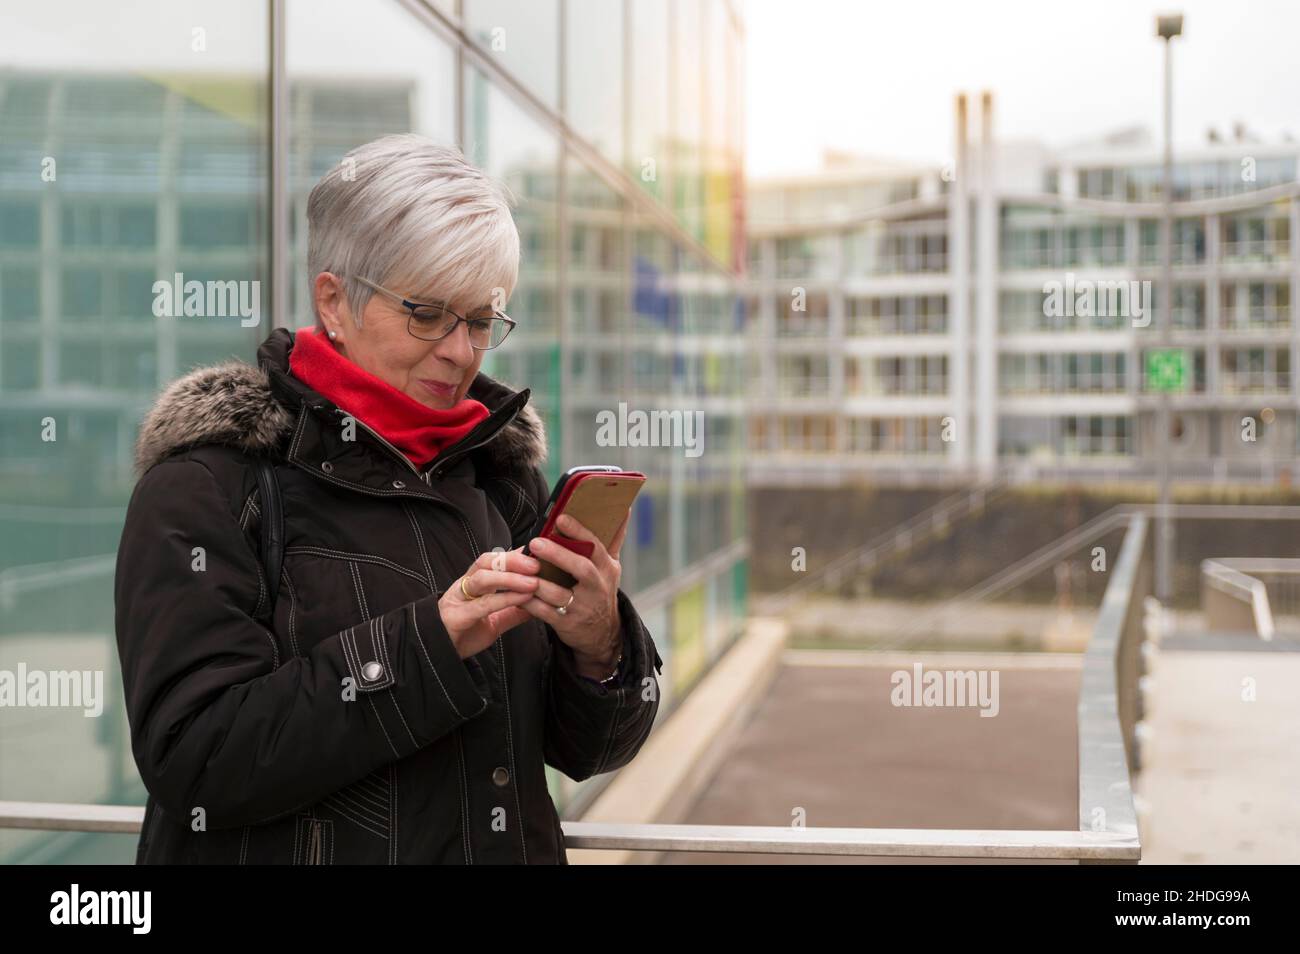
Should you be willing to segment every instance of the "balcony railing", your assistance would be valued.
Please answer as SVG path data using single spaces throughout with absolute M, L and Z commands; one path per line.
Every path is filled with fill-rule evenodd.
M 830 397 L 831 380 L 828 376 L 820 375 L 804 375 L 794 373 L 779 376 L 777 382 L 778 395 L 782 397 Z
M 1291 385 L 1289 372 L 1274 372 L 1224 371 L 1221 380 L 1221 392 L 1226 395 L 1235 394 L 1271 394 L 1289 392 Z
M 1290 327 L 1290 306 L 1255 306 L 1248 309 L 1232 310 L 1226 309 L 1221 312 L 1220 319 L 1221 328 L 1225 331 L 1287 331 Z
M 941 314 L 891 317 L 849 314 L 845 320 L 846 328 L 845 333 L 849 336 L 889 336 L 942 335 L 948 332 L 948 316 Z
M 1171 264 L 1177 266 L 1202 265 L 1206 263 L 1206 249 L 1203 242 L 1175 242 L 1172 247 Z M 1139 249 L 1139 264 L 1146 266 L 1159 265 L 1162 261 L 1162 245 L 1143 243 Z
M 776 325 L 776 335 L 781 338 L 826 338 L 830 332 L 830 319 L 826 316 L 801 316 L 782 316 L 778 318 Z
M 847 263 L 849 275 L 883 276 L 892 275 L 939 273 L 948 272 L 948 252 L 940 251 L 894 254 L 851 254 Z
M 1226 264 L 1258 263 L 1263 264 L 1286 263 L 1290 261 L 1290 243 L 1284 241 L 1260 240 L 1226 241 L 1221 245 L 1221 261 Z
M 903 375 L 876 375 L 846 376 L 845 390 L 846 396 L 861 397 L 891 397 L 895 396 L 914 397 L 927 397 L 944 396 L 949 392 L 948 377 L 943 374 L 917 374 L 910 377 Z

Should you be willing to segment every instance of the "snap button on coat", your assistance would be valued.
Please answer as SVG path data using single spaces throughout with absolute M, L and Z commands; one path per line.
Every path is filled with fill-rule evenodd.
M 383 667 L 378 661 L 369 661 L 363 668 L 363 674 L 368 681 L 375 681 L 380 679 L 384 671 Z
M 499 786 L 505 786 L 509 781 L 509 773 L 504 767 L 500 767 L 495 768 L 492 774 L 492 779 L 495 784 Z

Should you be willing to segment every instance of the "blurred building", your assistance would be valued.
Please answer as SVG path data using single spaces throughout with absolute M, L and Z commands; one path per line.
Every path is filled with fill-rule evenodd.
M 969 134 L 962 104 L 953 163 L 932 167 L 828 154 L 824 173 L 749 184 L 749 307 L 756 324 L 750 430 L 753 479 L 760 482 L 836 481 L 855 474 L 943 481 L 1017 470 L 1046 476 L 1146 478 L 1157 471 L 1155 375 L 1180 377 L 1165 354 L 1158 355 L 1163 170 L 1161 146 L 1138 129 L 1063 150 L 993 139 L 992 104 L 985 99 Z M 1298 144 L 1260 144 L 1239 126 L 1231 136 L 1211 135 L 1201 148 L 1175 152 L 1172 347 L 1182 353 L 1182 387 L 1173 397 L 1172 475 L 1189 480 L 1290 480 L 1300 453 L 1296 369 L 1300 347 L 1294 304 L 1300 296 Z M 1146 281 L 1154 298 L 1140 315 L 1119 297 Z M 1095 308 L 1055 307 L 1093 282 Z
M 531 391 L 550 431 L 550 478 L 576 463 L 616 463 L 648 473 L 623 552 L 623 586 L 634 597 L 664 660 L 661 713 L 667 714 L 738 634 L 746 600 L 742 311 L 737 282 L 744 252 L 741 152 L 743 24 L 731 0 L 439 0 L 200 0 L 190 4 L 144 3 L 126 10 L 65 0 L 11 12 L 0 50 L 0 669 L 103 669 L 110 697 L 100 720 L 58 709 L 0 711 L 0 800 L 143 804 L 117 683 L 112 588 L 116 543 L 133 483 L 131 451 L 139 421 L 161 388 L 196 365 L 253 356 L 273 324 L 309 326 L 305 204 L 313 183 L 353 146 L 391 132 L 413 131 L 454 144 L 513 191 L 523 252 L 520 284 L 506 308 L 519 327 L 482 370 Z M 259 282 L 261 322 L 249 328 L 237 317 L 154 317 L 153 282 L 183 279 Z M 632 409 L 705 411 L 703 454 L 680 447 L 599 445 L 596 415 L 622 403 Z M 135 838 L 0 831 L 0 860 L 131 860 Z M 547 769 L 560 810 L 578 807 L 604 779 L 578 785 Z

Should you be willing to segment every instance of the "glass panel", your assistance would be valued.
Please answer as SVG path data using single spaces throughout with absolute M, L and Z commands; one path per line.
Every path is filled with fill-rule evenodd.
M 744 260 L 737 223 L 743 64 L 728 2 L 568 0 L 565 64 L 559 62 L 560 0 L 431 0 L 435 14 L 457 19 L 475 44 L 525 90 L 564 114 L 574 130 L 631 178 L 611 186 L 571 158 L 562 256 L 558 199 L 559 132 L 516 103 L 494 72 L 468 65 L 457 77 L 455 49 L 398 0 L 371 0 L 360 18 L 349 0 L 286 0 L 288 282 L 290 327 L 310 324 L 304 207 L 311 188 L 351 148 L 385 134 L 410 130 L 450 144 L 460 130 L 466 155 L 511 189 L 522 248 L 520 283 L 505 308 L 520 325 L 482 367 L 512 385 L 531 387 L 552 444 L 547 478 L 584 457 L 616 460 L 650 475 L 629 528 L 624 586 L 630 593 L 670 580 L 674 592 L 640 609 L 666 664 L 661 683 L 665 708 L 701 674 L 744 605 L 744 563 L 683 579 L 685 569 L 744 536 L 744 427 L 740 399 L 750 377 L 735 281 L 716 267 Z M 115 550 L 132 485 L 132 439 L 159 389 L 193 367 L 237 356 L 249 361 L 268 331 L 268 0 L 110 6 L 79 0 L 19 6 L 0 36 L 0 482 L 0 572 L 5 579 L 0 666 L 103 672 L 106 709 L 99 720 L 50 709 L 32 732 L 0 736 L 0 764 L 25 766 L 22 772 L 0 772 L 0 798 L 143 804 L 123 712 L 111 623 Z M 626 401 L 631 408 L 703 415 L 692 446 L 606 447 L 597 442 L 592 414 Z M 0 831 L 0 861 L 131 861 L 138 837 Z M 678 245 L 656 219 L 628 219 L 634 187 L 656 196 L 711 256 Z M 830 443 L 827 420 L 807 417 L 800 438 L 811 447 Z M 548 771 L 562 802 L 580 787 Z M 41 176 L 47 155 L 56 161 L 56 186 Z M 828 315 L 827 295 L 811 300 L 818 320 Z M 824 377 L 824 362 L 800 370 Z
M 740 157 L 733 154 L 728 139 L 728 52 L 731 44 L 730 17 L 723 0 L 708 0 L 705 6 L 704 93 L 703 191 L 703 241 L 719 262 L 730 265 L 732 261 L 733 218 L 737 213 L 733 199 L 738 183 L 732 178 Z
M 348 0 L 289 0 L 287 7 L 286 63 L 290 104 L 288 184 L 292 227 L 289 254 L 291 328 L 314 324 L 310 295 L 312 276 L 307 273 L 306 203 L 312 187 L 348 150 L 387 134 L 413 132 L 450 145 L 455 139 L 454 55 L 452 49 L 394 0 L 368 4 L 365 17 L 356 17 Z M 348 30 L 337 28 L 346 19 Z
M 566 110 L 570 124 L 599 151 L 615 163 L 621 164 L 623 155 L 623 6 L 606 0 L 568 0 L 565 13 L 566 27 Z
M 670 158 L 674 191 L 673 207 L 683 228 L 698 239 L 703 240 L 703 192 L 702 179 L 704 168 L 702 149 L 703 89 L 702 7 L 698 3 L 674 4 L 673 39 L 676 53 L 674 58 L 673 151 Z
M 530 0 L 526 4 L 513 0 L 463 0 L 463 14 L 466 33 L 529 91 L 553 109 L 558 103 L 558 37 L 559 9 L 558 0 Z
M 669 160 L 670 124 L 668 91 L 669 49 L 668 42 L 669 6 L 658 0 L 633 0 L 630 28 L 635 38 L 632 50 L 632 92 L 629 104 L 631 115 L 631 153 L 628 159 L 628 173 L 641 187 L 661 201 L 666 201 L 666 178 L 671 171 Z
M 545 466 L 552 482 L 563 470 L 558 449 L 564 446 L 560 394 L 562 380 L 556 296 L 558 253 L 557 195 L 558 139 L 522 110 L 478 69 L 467 68 L 465 86 L 465 152 L 469 159 L 507 186 L 517 201 L 513 211 L 521 240 L 520 280 L 505 310 L 518 324 L 504 345 L 485 356 L 481 370 L 514 386 L 532 388 L 532 401 L 544 418 L 552 451 Z
M 566 378 L 575 422 L 581 422 L 573 432 L 569 450 L 575 462 L 621 463 L 623 450 L 617 446 L 601 446 L 597 441 L 596 415 L 602 412 L 617 414 L 617 396 L 625 391 L 624 333 L 628 322 L 628 278 L 625 234 L 627 205 L 620 195 L 572 156 L 567 163 L 569 205 L 567 210 L 570 247 L 568 279 L 570 304 L 568 320 L 571 364 Z
M 32 708 L 0 741 L 0 800 L 143 804 L 146 796 L 132 760 L 113 630 L 115 553 L 134 480 L 132 447 L 143 413 L 161 387 L 196 365 L 251 355 L 266 333 L 267 75 L 266 0 L 199 0 L 184 4 L 109 4 L 69 1 L 8 6 L 0 46 L 0 272 L 0 574 L 6 581 L 0 625 L 0 670 L 89 671 L 102 681 L 102 714 L 91 719 L 76 708 Z M 131 863 L 137 836 L 0 830 L 0 862 Z M 191 282 L 202 282 L 190 308 L 185 305 Z

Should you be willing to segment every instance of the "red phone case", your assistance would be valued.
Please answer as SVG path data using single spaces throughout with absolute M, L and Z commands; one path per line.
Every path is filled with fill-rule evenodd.
M 542 531 L 538 536 L 558 544 L 573 552 L 589 559 L 595 547 L 595 542 L 570 538 L 559 532 L 554 526 L 558 518 L 563 512 L 570 498 L 583 480 L 592 478 L 607 479 L 613 477 L 645 479 L 645 474 L 633 471 L 626 471 L 616 474 L 606 472 L 595 472 L 580 474 L 567 481 L 559 497 L 552 508 Z
M 542 538 L 556 543 L 577 554 L 589 558 L 594 550 L 594 542 L 574 539 L 564 536 L 557 531 L 545 532 L 541 535 Z

